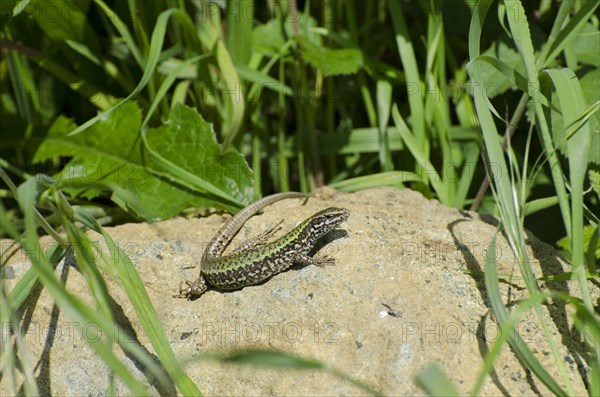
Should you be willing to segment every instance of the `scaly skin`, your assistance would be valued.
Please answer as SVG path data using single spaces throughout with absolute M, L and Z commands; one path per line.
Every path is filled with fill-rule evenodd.
M 313 258 L 307 255 L 320 238 L 349 218 L 349 211 L 341 208 L 329 208 L 312 215 L 285 235 L 268 244 L 257 246 L 257 241 L 261 241 L 276 230 L 273 229 L 242 245 L 242 249 L 225 256 L 221 255 L 246 221 L 257 212 L 266 206 L 278 201 L 288 198 L 306 197 L 303 193 L 287 192 L 268 196 L 248 206 L 229 221 L 209 243 L 202 258 L 199 278 L 180 291 L 180 297 L 191 299 L 199 297 L 210 287 L 219 290 L 234 290 L 259 283 L 289 268 L 295 264 L 307 265 L 312 264 L 320 266 L 334 262 L 333 258 Z

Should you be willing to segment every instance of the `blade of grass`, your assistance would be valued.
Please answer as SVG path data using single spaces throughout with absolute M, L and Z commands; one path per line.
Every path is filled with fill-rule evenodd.
M 143 58 L 139 49 L 130 33 L 128 28 L 121 20 L 117 14 L 111 9 L 101 0 L 94 0 L 94 1 L 106 15 L 108 20 L 111 21 L 123 39 L 130 51 L 133 57 L 140 68 L 143 68 L 144 64 Z
M 182 62 L 174 69 L 169 73 L 161 84 L 149 107 L 145 118 L 139 130 L 144 130 L 147 124 L 150 120 L 159 103 L 165 96 L 177 78 L 180 72 L 185 69 L 188 65 L 192 65 L 197 63 L 210 57 L 210 54 L 206 54 L 198 56 L 186 60 Z
M 248 96 L 248 100 L 257 100 L 258 94 L 264 89 L 268 89 L 278 93 L 280 93 L 288 97 L 292 95 L 292 89 L 283 82 L 272 77 L 267 74 L 268 68 L 259 71 L 252 69 L 248 66 L 236 63 L 235 67 L 238 74 L 241 78 L 254 84 Z M 259 91 L 258 93 L 253 93 L 252 90 Z
M 19 78 L 11 83 L 15 95 L 17 110 L 20 116 L 29 123 L 34 123 L 40 112 L 39 105 L 41 99 L 34 96 L 39 92 L 35 84 L 34 78 L 24 55 L 16 51 L 8 51 L 7 57 L 8 75 L 15 79 L 17 75 Z M 10 31 L 6 32 L 9 39 L 11 38 Z
M 501 328 L 500 337 L 496 340 L 485 359 L 484 368 L 479 377 L 472 394 L 478 395 L 486 376 L 491 372 L 494 361 L 499 354 L 503 344 L 507 341 L 518 357 L 555 395 L 562 396 L 572 395 L 563 390 L 543 367 L 527 347 L 522 338 L 511 331 L 518 320 L 531 308 L 536 309 L 547 296 L 541 293 L 533 295 L 522 303 L 517 304 L 510 317 L 505 307 L 501 296 L 496 265 L 496 235 L 489 244 L 485 259 L 485 283 L 488 296 L 495 318 Z
M 545 61 L 550 49 L 554 44 L 557 38 L 564 26 L 563 26 L 565 22 L 569 17 L 571 9 L 574 3 L 574 0 L 566 0 L 561 2 L 560 7 L 556 16 L 553 23 L 551 31 L 546 42 L 543 47 L 539 57 L 539 61 L 543 63 Z
M 419 175 L 423 175 L 422 180 L 427 174 L 427 180 L 431 185 L 436 193 L 440 202 L 449 205 L 449 197 L 446 196 L 446 190 L 443 185 L 443 181 L 430 161 L 427 154 L 422 151 L 417 141 L 417 139 L 411 132 L 406 125 L 400 114 L 396 103 L 393 104 L 392 111 L 392 117 L 397 128 L 401 136 L 403 141 L 415 159 L 420 164 L 419 168 Z
M 507 7 L 513 11 L 508 14 L 509 24 L 518 50 L 526 69 L 529 88 L 529 95 L 535 97 L 539 96 L 540 88 L 540 83 L 538 79 L 538 71 L 536 67 L 534 51 L 529 30 L 528 22 L 523 8 L 521 3 L 515 0 L 508 0 Z M 563 174 L 562 169 L 553 145 L 548 125 L 540 100 L 535 100 L 533 103 L 536 116 L 538 120 L 537 126 L 541 134 L 545 152 L 549 159 L 549 164 L 558 198 L 564 225 L 569 233 L 571 223 L 568 197 L 563 180 Z
M 37 235 L 34 212 L 36 191 L 35 179 L 31 179 L 19 186 L 17 199 L 24 215 L 25 231 L 25 238 L 19 241 L 27 254 L 43 285 L 49 290 L 58 306 L 72 319 L 82 324 L 96 323 L 102 330 L 104 335 L 113 335 L 109 328 L 103 328 L 105 321 L 98 313 L 85 305 L 67 291 L 55 274 L 53 268 L 44 255 L 36 255 L 40 248 Z M 88 338 L 87 341 L 92 349 L 98 354 L 133 393 L 143 395 L 145 391 L 140 384 L 125 366 L 117 358 L 109 347 L 99 339 L 95 341 Z M 0 218 L 0 223 L 5 224 L 4 220 Z
M 456 208 L 463 208 L 467 198 L 471 184 L 474 179 L 474 175 L 477 168 L 478 161 L 481 153 L 479 145 L 474 142 L 470 142 L 465 145 L 464 151 L 465 157 L 462 166 L 462 172 L 459 179 L 457 188 L 454 194 L 454 201 L 453 206 Z
M 198 358 L 202 360 L 214 360 L 225 363 L 234 364 L 245 365 L 253 367 L 260 367 L 280 369 L 311 370 L 319 370 L 327 372 L 354 385 L 368 393 L 375 396 L 382 396 L 382 394 L 365 383 L 361 382 L 342 372 L 327 366 L 319 361 L 307 359 L 282 352 L 274 350 L 258 349 L 235 350 L 227 354 L 206 354 Z
M 144 87 L 148 84 L 157 66 L 166 32 L 167 23 L 172 16 L 176 18 L 190 37 L 197 37 L 195 33 L 195 28 L 193 23 L 188 15 L 180 10 L 174 9 L 168 9 L 160 14 L 156 22 L 152 35 L 148 57 L 145 66 L 143 75 L 135 89 L 125 98 L 110 108 L 100 113 L 96 116 L 90 119 L 69 133 L 69 137 L 85 130 L 98 121 L 104 118 L 113 111 L 139 94 Z
M 8 322 L 8 316 L 17 311 L 25 300 L 29 295 L 38 282 L 38 276 L 35 269 L 31 268 L 22 276 L 7 296 L 7 301 L 9 309 L 8 311 L 2 311 L 0 314 L 0 323 L 4 323 Z M 64 250 L 60 245 L 56 244 L 49 253 L 49 261 L 54 268 L 58 263 L 64 254 Z
M 223 153 L 230 146 L 240 131 L 245 111 L 245 100 L 243 95 L 241 82 L 232 59 L 216 28 L 213 24 L 203 24 L 200 34 L 200 39 L 205 47 L 213 49 L 212 50 L 225 86 L 223 96 L 225 107 L 223 117 L 222 133 L 224 137 L 222 148 Z
M 49 58 L 32 57 L 32 59 L 36 60 L 41 68 L 46 70 L 68 86 L 82 97 L 88 100 L 89 103 L 101 110 L 105 110 L 114 104 L 117 100 L 111 94 L 94 85 L 87 81 L 82 80 L 82 78 L 73 73 L 62 65 Z
M 392 171 L 394 167 L 390 150 L 389 137 L 387 133 L 391 106 L 392 104 L 392 87 L 391 83 L 385 80 L 378 80 L 376 86 L 377 112 L 377 116 L 379 136 L 379 160 L 383 171 Z
M 408 182 L 423 182 L 423 178 L 420 178 L 417 174 L 406 171 L 392 171 L 347 179 L 339 182 L 331 183 L 330 186 L 338 190 L 348 192 L 357 191 L 380 186 L 393 186 Z
M 252 33 L 254 9 L 254 0 L 229 0 L 226 6 L 226 43 L 232 59 L 237 63 L 246 64 L 250 58 L 252 47 Z
M 416 377 L 416 382 L 420 387 L 424 389 L 427 394 L 431 396 L 459 396 L 460 394 L 448 378 L 437 365 L 430 365 L 419 372 Z
M 590 123 L 585 123 L 580 126 L 579 130 L 568 138 L 567 143 L 570 178 L 571 202 L 571 239 L 571 262 L 581 290 L 584 303 L 589 310 L 593 311 L 592 299 L 585 275 L 585 254 L 583 238 L 584 221 L 583 206 L 583 198 L 584 194 L 583 187 L 586 176 L 591 137 Z M 571 69 L 564 68 L 560 70 L 548 70 L 544 71 L 553 82 L 557 92 L 557 96 L 560 100 L 564 125 L 570 125 L 576 122 L 587 106 L 579 81 Z
M 529 294 L 534 298 L 538 298 L 539 292 L 525 249 L 522 219 L 524 203 L 524 197 L 519 197 L 515 181 L 511 181 L 507 166 L 494 122 L 487 104 L 487 97 L 481 88 L 480 73 L 477 65 L 471 62 L 467 65 L 471 76 L 479 84 L 474 84 L 474 98 L 486 147 L 487 164 L 493 164 L 494 168 L 488 170 L 489 174 L 488 178 L 494 182 L 492 190 L 495 196 L 509 243 L 516 257 Z M 535 65 L 532 42 L 529 33 L 528 22 L 521 4 L 515 1 L 506 1 L 507 7 L 510 11 L 507 15 L 511 32 L 527 71 L 528 83 L 534 87 L 539 87 Z M 572 388 L 565 372 L 564 366 L 558 354 L 556 343 L 548 327 L 547 321 L 540 307 L 536 306 L 534 311 L 539 320 L 559 371 L 569 392 Z M 476 8 L 471 22 L 470 41 L 477 44 L 469 47 L 471 60 L 479 56 L 479 43 L 481 28 L 489 3 L 479 3 L 484 6 L 485 12 Z M 564 390 L 555 388 L 555 383 L 539 365 L 528 367 L 548 386 L 564 394 Z M 549 137 L 548 129 L 541 107 L 540 101 L 533 101 L 543 138 Z M 530 351 L 511 340 L 511 346 L 520 359 L 529 364 L 535 364 L 528 355 Z M 504 322 L 504 307 L 494 307 L 494 311 L 500 324 Z M 561 170 L 552 169 L 555 182 L 562 183 Z M 493 284 L 486 283 L 486 287 L 492 290 Z M 568 203 L 564 199 L 562 203 L 568 210 Z M 511 168 L 515 157 L 511 156 Z M 493 293 L 499 295 L 499 291 L 494 290 Z M 502 305 L 499 298 L 496 304 Z
M 572 40 L 576 39 L 576 36 L 593 14 L 600 4 L 596 1 L 585 1 L 580 3 L 581 7 L 565 26 L 558 26 L 559 32 L 555 40 L 549 40 L 553 37 L 551 36 L 547 43 L 549 50 L 544 49 L 542 56 L 545 52 L 549 53 L 547 57 L 539 57 L 543 68 L 554 62 L 555 58 L 559 55 Z M 565 6 L 565 8 L 573 2 L 569 0 Z M 562 22 L 562 18 L 557 20 L 557 24 Z
M 176 358 L 160 320 L 137 272 L 127 255 L 112 239 L 108 233 L 81 207 L 76 207 L 76 219 L 83 222 L 103 237 L 111 254 L 111 260 L 107 265 L 112 267 L 118 275 L 124 290 L 127 294 L 140 322 L 162 363 L 181 393 L 185 395 L 201 395 L 200 390 L 183 370 Z
M 499 71 L 511 82 L 513 86 L 518 88 L 526 94 L 529 94 L 530 91 L 527 79 L 514 68 L 494 57 L 484 55 L 480 55 L 473 60 L 475 62 L 483 62 L 490 65 Z M 545 96 L 539 91 L 535 91 L 535 99 L 540 101 L 542 105 L 552 108 L 554 111 L 561 112 L 553 104 L 549 102 Z
M 412 116 L 412 132 L 419 149 L 423 151 L 427 145 L 427 141 L 422 98 L 422 84 L 413 47 L 405 20 L 403 10 L 400 2 L 394 1 L 390 1 L 388 4 L 393 24 L 396 41 L 400 58 L 402 62 L 403 68 L 406 74 L 407 90 L 410 112 Z
M 102 312 L 105 316 L 98 316 L 93 323 L 99 326 L 103 335 L 108 335 L 110 339 L 105 344 L 99 340 L 88 342 L 96 344 L 92 348 L 96 349 L 96 345 L 101 345 L 100 349 L 110 349 L 110 345 L 116 335 L 116 339 L 122 348 L 135 356 L 159 381 L 163 379 L 162 373 L 149 355 L 136 344 L 131 344 L 129 340 L 125 340 L 123 336 L 127 335 L 119 326 L 115 324 L 106 303 L 97 302 L 97 303 L 106 308 Z M 57 264 L 63 249 L 66 244 L 61 237 L 60 240 L 54 248 L 50 255 L 42 254 L 43 259 L 47 259 L 47 263 Z M 62 196 L 61 191 L 55 191 L 54 196 L 62 198 L 59 202 L 60 211 L 63 218 L 67 215 L 72 215 L 74 211 Z M 74 231 L 79 234 L 73 241 L 81 241 L 80 247 L 89 247 L 93 246 L 92 242 L 80 231 L 75 229 L 71 223 L 65 227 Z M 39 175 L 34 178 L 30 178 L 27 183 L 34 180 L 35 190 L 39 187 L 44 187 L 43 183 L 46 179 L 52 182 L 50 178 Z M 36 208 L 33 208 L 34 218 L 38 223 L 46 223 L 46 221 L 39 213 Z M 32 262 L 39 256 L 37 251 L 35 252 L 27 251 L 25 247 L 21 244 L 22 248 L 30 258 Z M 82 267 L 89 266 L 94 266 L 84 262 L 93 257 L 93 254 L 89 256 L 84 255 L 80 257 L 80 264 Z M 28 291 L 17 291 L 19 299 L 25 299 L 24 293 Z M 122 368 L 117 365 L 116 367 L 111 367 L 115 372 L 122 371 Z M 102 293 L 102 286 L 98 287 L 93 287 L 95 291 Z M 35 266 L 31 269 L 36 272 L 36 279 L 40 275 Z M 86 310 L 89 308 L 77 301 L 75 302 L 78 303 Z M 20 192 L 17 190 L 14 196 L 19 198 Z M 107 297 L 99 297 L 105 302 L 109 300 Z M 85 322 L 80 322 L 77 324 L 89 324 L 91 320 Z M 51 274 L 54 275 L 54 267 L 50 269 Z M 16 307 L 16 302 L 9 304 L 13 307 Z M 105 361 L 108 365 L 115 360 Z M 27 285 L 33 280 L 26 280 Z M 52 210 L 57 211 L 57 207 L 54 206 Z M 12 183 L 8 178 L 7 181 L 9 185 Z M 87 311 L 83 316 L 90 315 Z M 38 244 L 39 251 L 42 248 Z M 87 271 L 89 277 L 91 271 Z M 17 286 L 21 285 L 21 279 L 20 281 Z M 68 208 L 64 208 L 65 204 Z M 50 186 L 54 189 L 53 185 Z

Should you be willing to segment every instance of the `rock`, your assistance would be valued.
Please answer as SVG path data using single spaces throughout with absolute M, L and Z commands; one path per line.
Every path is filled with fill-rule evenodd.
M 194 302 L 174 298 L 182 281 L 196 279 L 202 250 L 226 219 L 219 214 L 203 219 L 178 218 L 152 224 L 129 224 L 105 229 L 129 255 L 143 281 L 178 358 L 189 361 L 186 371 L 206 395 L 365 395 L 366 391 L 325 371 L 269 369 L 233 365 L 198 358 L 208 354 L 243 348 L 277 349 L 320 362 L 388 395 L 423 394 L 413 377 L 430 364 L 436 362 L 462 394 L 469 394 L 483 365 L 483 358 L 499 333 L 491 314 L 482 275 L 486 250 L 496 230 L 494 219 L 481 219 L 479 214 L 448 208 L 413 191 L 379 188 L 352 194 L 325 194 L 326 202 L 312 197 L 304 206 L 299 199 L 286 200 L 267 207 L 262 215 L 253 217 L 236 238 L 234 246 L 284 219 L 283 233 L 318 210 L 331 206 L 346 207 L 352 214 L 316 255 L 333 255 L 337 261 L 336 266 L 296 268 L 275 276 L 265 283 L 229 293 L 209 291 Z M 23 304 L 27 310 L 20 323 L 41 393 L 57 395 L 107 394 L 111 376 L 105 364 L 95 355 L 85 340 L 94 336 L 94 324 L 76 324 L 55 307 L 47 290 L 37 292 Z M 521 366 L 507 345 L 496 361 L 495 372 L 486 379 L 481 395 L 549 395 L 549 390 Z M 570 336 L 571 318 L 564 314 L 570 309 L 558 301 L 542 306 L 561 356 L 572 361 L 564 363 L 576 395 L 587 395 L 577 363 L 583 363 L 579 341 Z M 534 315 L 527 316 L 514 328 L 555 380 L 561 380 L 539 323 Z M 153 352 L 124 291 L 105 274 L 119 323 L 130 330 L 133 341 Z M 528 248 L 536 276 L 559 274 L 569 267 L 550 247 L 530 235 Z M 90 305 L 93 299 L 78 269 L 60 266 L 56 272 L 63 274 L 68 289 Z M 505 239 L 499 234 L 497 248 L 499 274 L 518 275 L 518 266 Z M 527 295 L 519 276 L 500 284 L 506 304 L 512 304 Z M 10 258 L 17 278 L 5 281 L 9 291 L 30 267 L 22 252 Z M 116 347 L 115 351 L 144 384 L 149 383 L 139 366 Z M 21 384 L 12 385 L 8 375 L 0 382 L 0 395 L 14 394 Z M 577 295 L 574 282 L 554 282 L 550 287 Z M 148 386 L 149 394 L 174 394 L 174 390 Z M 122 382 L 115 380 L 115 395 L 129 394 Z M 106 249 L 100 236 L 90 232 L 90 236 Z M 596 297 L 598 286 L 589 284 Z M 3 323 L 3 338 L 8 336 Z

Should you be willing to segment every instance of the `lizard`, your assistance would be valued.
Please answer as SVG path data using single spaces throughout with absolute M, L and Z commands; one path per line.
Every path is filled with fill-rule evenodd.
M 186 281 L 187 287 L 181 288 L 178 297 L 190 299 L 196 299 L 210 288 L 223 291 L 230 291 L 257 284 L 275 275 L 288 269 L 295 264 L 321 266 L 335 263 L 332 257 L 314 258 L 308 255 L 317 241 L 323 236 L 349 218 L 348 209 L 331 207 L 315 213 L 283 236 L 270 243 L 263 243 L 268 237 L 280 229 L 279 224 L 244 243 L 229 255 L 222 255 L 225 250 L 248 219 L 265 207 L 280 200 L 291 198 L 308 198 L 305 194 L 297 192 L 283 192 L 264 197 L 246 207 L 227 222 L 208 244 L 201 259 L 199 277 L 193 282 Z

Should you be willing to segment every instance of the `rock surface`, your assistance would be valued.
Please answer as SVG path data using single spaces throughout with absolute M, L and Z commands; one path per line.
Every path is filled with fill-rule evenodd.
M 412 191 L 381 188 L 350 194 L 324 192 L 303 206 L 300 199 L 286 200 L 267 207 L 262 215 L 253 217 L 239 233 L 233 246 L 284 219 L 283 233 L 316 211 L 332 206 L 348 208 L 352 215 L 316 254 L 335 256 L 336 266 L 296 268 L 275 276 L 265 283 L 229 293 L 210 291 L 194 302 L 174 298 L 182 281 L 196 278 L 203 249 L 227 218 L 217 214 L 204 219 L 176 219 L 152 224 L 130 224 L 105 229 L 128 254 L 138 270 L 178 358 L 191 359 L 186 371 L 207 396 L 236 395 L 366 395 L 365 391 L 329 373 L 315 370 L 296 371 L 247 367 L 196 359 L 205 354 L 244 348 L 278 349 L 321 362 L 388 395 L 425 394 L 414 382 L 414 376 L 430 364 L 436 362 L 463 395 L 471 392 L 488 350 L 499 334 L 490 312 L 482 276 L 486 249 L 496 230 L 494 220 L 481 220 L 478 214 L 447 208 Z M 46 290 L 26 301 L 27 313 L 20 324 L 27 330 L 24 341 L 37 368 L 36 377 L 42 393 L 57 395 L 105 395 L 108 391 L 111 377 L 106 367 L 86 343 L 85 325 L 79 328 L 55 306 Z M 549 391 L 519 364 L 511 350 L 504 346 L 492 376 L 487 378 L 481 395 L 549 395 Z M 550 329 L 556 337 L 575 395 L 587 395 L 578 365 L 585 362 L 579 355 L 579 342 L 571 337 L 564 306 L 558 301 L 544 306 Z M 561 380 L 536 317 L 528 316 L 516 325 L 516 330 L 554 379 Z M 124 292 L 106 275 L 118 318 L 131 326 L 137 340 L 147 351 L 153 351 Z M 528 249 L 537 276 L 560 273 L 567 266 L 549 247 L 531 236 Z M 499 235 L 497 249 L 499 274 L 518 274 L 518 267 L 504 238 Z M 93 300 L 80 273 L 71 266 L 66 277 L 67 288 L 88 304 Z M 29 267 L 26 257 L 16 253 L 9 262 L 15 277 L 3 277 L 9 291 Z M 514 302 L 524 296 L 523 283 L 517 278 L 501 284 L 505 302 Z M 0 396 L 16 393 L 9 378 L 0 378 Z M 115 350 L 144 383 L 147 379 L 119 349 Z M 578 295 L 574 284 L 563 282 L 550 286 Z M 129 394 L 126 388 L 116 380 L 116 395 Z M 148 393 L 156 395 L 173 393 L 148 386 Z M 90 232 L 91 237 L 100 243 L 102 237 Z M 63 272 L 62 263 L 56 272 Z

